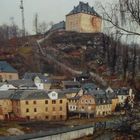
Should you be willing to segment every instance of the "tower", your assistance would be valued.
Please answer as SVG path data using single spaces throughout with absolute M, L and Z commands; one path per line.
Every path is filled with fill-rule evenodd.
M 23 0 L 21 0 L 21 5 L 20 6 L 22 19 L 22 35 L 24 38 L 25 34 L 25 25 L 24 12 Z

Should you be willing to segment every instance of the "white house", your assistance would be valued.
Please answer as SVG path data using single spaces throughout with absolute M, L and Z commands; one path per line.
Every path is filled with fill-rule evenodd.
M 129 97 L 129 101 L 131 105 L 132 104 L 133 107 L 134 97 L 134 95 L 132 89 L 130 88 L 131 89 L 124 87 L 120 89 L 119 89 L 115 92 L 117 92 L 117 95 L 119 100 L 119 104 L 122 104 L 123 105 L 128 97 Z

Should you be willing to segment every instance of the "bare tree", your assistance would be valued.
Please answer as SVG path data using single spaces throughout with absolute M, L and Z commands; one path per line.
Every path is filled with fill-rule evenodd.
M 48 25 L 44 20 L 41 24 L 40 22 L 38 29 L 39 33 L 43 34 L 47 31 L 48 27 Z
M 140 29 L 140 0 L 119 0 L 119 2 L 118 3 L 113 5 L 112 3 L 110 6 L 110 11 L 109 13 L 106 9 L 102 4 L 101 6 L 103 18 L 105 20 L 108 22 L 110 22 L 113 26 L 114 27 L 121 31 L 122 34 L 136 35 L 140 36 L 140 31 L 138 30 L 138 26 Z

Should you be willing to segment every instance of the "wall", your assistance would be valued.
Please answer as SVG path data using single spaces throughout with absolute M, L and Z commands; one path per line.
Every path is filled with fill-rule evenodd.
M 117 104 L 119 103 L 119 99 L 117 97 L 116 99 L 112 99 L 112 112 L 114 112 Z
M 55 129 L 55 132 L 54 130 L 45 132 L 46 131 L 41 131 L 37 133 L 27 134 L 19 136 L 0 137 L 0 140 L 31 140 L 72 140 L 78 138 L 80 138 L 87 135 L 92 135 L 94 131 L 100 129 L 98 130 L 113 129 L 118 129 L 118 127 L 121 127 L 127 119 L 126 116 L 125 118 L 120 120 L 119 118 L 115 120 L 104 122 L 100 122 L 93 124 L 89 125 L 85 125 L 73 127 L 68 127 L 59 129 Z
M 31 134 L 27 134 L 20 136 L 14 136 L 4 137 L 0 137 L 0 140 L 10 140 L 8 139 L 13 140 L 26 140 L 24 139 L 33 140 L 71 140 L 82 137 L 88 135 L 92 135 L 94 131 L 94 125 L 86 125 L 82 126 L 77 126 L 72 128 L 68 128 L 67 126 L 67 128 L 57 129 L 54 131 L 40 132 Z
M 88 33 L 100 32 L 102 31 L 101 27 L 102 29 L 102 19 L 93 15 L 82 13 L 77 13 L 79 14 L 75 14 L 66 16 L 66 30 L 69 31 L 74 31 Z
M 112 104 L 99 104 L 101 105 L 96 105 L 96 116 L 104 116 L 108 115 L 112 113 L 111 111 L 112 107 Z
M 79 99 L 78 104 L 78 111 L 81 112 L 94 113 L 95 111 L 95 102 L 94 98 L 90 95 L 84 95 Z
M 67 99 L 57 99 L 55 104 L 52 104 L 52 100 L 48 99 L 45 100 L 46 99 L 39 100 L 40 99 L 36 100 L 24 100 L 20 101 L 20 104 L 17 100 L 13 101 L 13 109 L 15 114 L 19 117 L 27 118 L 28 115 L 28 118 L 32 119 L 43 120 L 65 120 L 67 117 Z M 49 102 L 47 103 L 45 103 L 46 100 Z M 62 103 L 60 103 L 60 100 L 62 100 Z M 62 110 L 60 110 L 60 107 L 62 107 Z M 27 112 L 26 110 L 28 109 L 29 111 Z M 36 104 L 33 102 L 36 101 Z M 28 103 L 28 104 L 26 103 L 27 101 Z M 55 108 L 55 110 L 52 109 Z M 35 108 L 36 110 L 36 111 L 34 110 Z
M 2 121 L 5 117 L 5 115 L 8 115 L 10 111 L 11 113 L 12 111 L 12 104 L 11 100 L 5 99 L 0 99 L 0 104 L 2 112 L 0 119 L 1 117 Z M 2 116 L 2 114 L 3 114 L 3 115 Z
M 2 77 L 2 79 L 7 80 L 18 80 L 19 78 L 18 73 L 8 73 L 0 72 L 0 77 Z

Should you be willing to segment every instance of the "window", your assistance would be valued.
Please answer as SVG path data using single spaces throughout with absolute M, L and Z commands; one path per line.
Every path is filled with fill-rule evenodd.
M 53 111 L 55 111 L 55 107 L 53 107 Z
M 52 100 L 52 104 L 56 104 L 56 100 Z
M 45 100 L 45 104 L 48 104 L 48 100 Z
M 45 110 L 48 111 L 48 107 L 47 106 Z
M 60 119 L 64 118 L 63 117 L 63 115 L 60 115 Z
M 60 101 L 61 105 L 63 101 L 61 99 Z
M 26 112 L 29 112 L 29 109 L 27 107 Z
M 60 107 L 60 111 L 62 111 L 62 107 Z
M 34 112 L 37 112 L 37 110 L 38 109 L 34 108 Z
M 33 104 L 36 104 L 36 101 L 33 101 Z
M 28 105 L 30 103 L 27 101 L 25 101 L 25 104 Z

